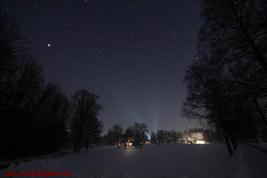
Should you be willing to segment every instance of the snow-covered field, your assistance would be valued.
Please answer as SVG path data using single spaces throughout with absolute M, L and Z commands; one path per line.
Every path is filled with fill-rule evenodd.
M 241 145 L 238 151 L 231 157 L 228 156 L 225 145 L 221 144 L 199 145 L 170 144 L 161 146 L 155 145 L 145 145 L 142 149 L 120 150 L 111 146 L 94 148 L 88 151 L 83 151 L 79 153 L 71 154 L 60 157 L 53 157 L 41 160 L 35 160 L 28 162 L 21 163 L 16 165 L 12 165 L 5 169 L 0 171 L 0 176 L 2 176 L 5 171 L 62 171 L 66 170 L 72 173 L 72 178 L 109 178 L 107 177 L 122 178 L 142 177 L 149 178 L 165 178 L 169 177 L 186 178 L 226 178 L 230 177 L 237 178 L 267 178 L 267 153 L 258 150 L 245 145 Z

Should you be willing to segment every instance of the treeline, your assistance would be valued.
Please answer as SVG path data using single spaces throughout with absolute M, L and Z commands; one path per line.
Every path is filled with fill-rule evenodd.
M 111 145 L 118 145 L 122 142 L 127 142 L 129 139 L 133 144 L 134 146 L 138 147 L 142 147 L 142 146 L 148 139 L 147 135 L 148 131 L 148 129 L 146 125 L 142 123 L 134 123 L 133 126 L 130 126 L 124 131 L 121 125 L 117 124 L 115 124 L 108 130 L 107 134 L 103 136 L 103 142 L 108 144 Z
M 186 138 L 186 136 L 190 136 L 195 133 L 200 133 L 203 137 L 204 140 L 209 143 L 217 143 L 222 141 L 222 139 L 218 133 L 210 129 L 196 128 L 192 128 L 181 132 L 173 130 L 167 131 L 169 130 L 158 130 L 156 133 L 154 132 L 151 133 L 151 137 L 150 140 L 152 144 L 157 144 L 162 145 L 160 144 L 179 143 L 184 143 Z
M 174 143 L 178 143 L 178 142 L 182 137 L 182 132 L 177 132 L 173 130 L 169 131 L 165 130 L 158 130 L 156 133 L 154 132 L 151 133 L 151 137 L 150 139 L 151 143 L 156 144 L 163 144 Z
M 217 143 L 222 142 L 222 138 L 219 133 L 215 131 L 210 129 L 198 128 L 193 128 L 186 130 L 182 132 L 173 130 L 159 130 L 155 132 L 151 132 L 150 135 L 150 140 L 148 137 L 149 134 L 148 129 L 146 125 L 141 123 L 134 123 L 133 125 L 124 130 L 122 126 L 119 124 L 115 124 L 109 129 L 108 130 L 106 134 L 102 136 L 101 143 L 101 144 L 116 145 L 118 146 L 122 143 L 126 143 L 127 141 L 131 141 L 135 147 L 141 147 L 145 142 L 150 141 L 150 143 L 159 145 L 173 143 L 186 143 L 188 137 L 192 137 L 192 135 L 196 134 L 200 134 L 202 138 L 201 139 L 208 143 Z
M 81 147 L 97 143 L 99 140 L 102 126 L 97 117 L 98 113 L 102 108 L 98 103 L 98 96 L 85 90 L 77 90 L 70 99 L 56 84 L 51 82 L 45 82 L 41 67 L 33 58 L 23 44 L 24 40 L 14 26 L 4 14 L 0 11 L 0 142 L 0 160 L 7 159 L 12 159 L 22 157 L 38 155 L 55 151 L 63 145 L 70 141 L 75 151 L 79 151 Z
M 184 106 L 184 111 L 187 116 L 205 119 L 209 125 L 219 132 L 224 139 L 230 155 L 236 150 L 239 142 L 243 142 L 256 143 L 260 140 L 266 140 L 267 112 L 267 3 L 263 0 L 256 0 L 252 1 L 248 0 L 216 0 L 201 0 L 201 15 L 203 22 L 199 32 L 198 53 L 195 60 L 189 67 L 186 73 L 185 79 L 188 94 Z

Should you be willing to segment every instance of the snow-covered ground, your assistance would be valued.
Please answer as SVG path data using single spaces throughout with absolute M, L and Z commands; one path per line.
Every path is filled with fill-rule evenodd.
M 111 146 L 94 148 L 87 151 L 83 151 L 79 153 L 71 154 L 60 157 L 53 157 L 45 159 L 21 163 L 16 165 L 12 165 L 5 169 L 0 171 L 0 177 L 4 172 L 9 171 L 68 171 L 72 173 L 72 178 L 106 178 L 110 177 L 119 178 L 134 178 L 132 177 L 158 178 L 175 177 L 180 178 L 225 178 L 229 177 L 238 178 L 267 178 L 267 153 L 245 145 L 241 145 L 237 152 L 231 157 L 228 156 L 225 145 L 221 144 L 199 145 L 170 144 L 161 146 L 155 145 L 145 145 L 142 149 L 120 150 Z

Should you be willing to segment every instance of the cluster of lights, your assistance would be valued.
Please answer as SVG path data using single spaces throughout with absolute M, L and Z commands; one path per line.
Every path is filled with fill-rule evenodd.
M 205 140 L 196 140 L 196 143 L 194 144 L 205 144 L 206 143 Z

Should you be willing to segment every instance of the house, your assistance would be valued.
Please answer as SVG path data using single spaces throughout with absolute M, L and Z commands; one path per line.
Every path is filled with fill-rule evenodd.
M 182 138 L 182 142 L 188 144 L 205 144 L 206 142 L 204 138 L 204 134 L 201 132 L 196 132 L 192 133 L 188 133 L 184 134 L 184 136 Z

